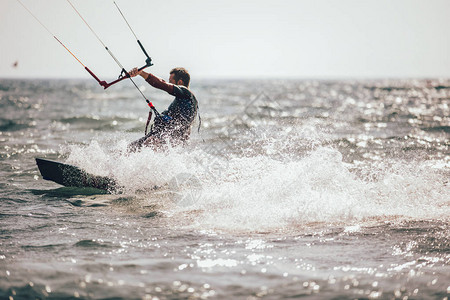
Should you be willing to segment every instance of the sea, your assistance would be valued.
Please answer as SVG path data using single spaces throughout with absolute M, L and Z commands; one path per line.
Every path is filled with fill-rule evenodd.
M 0 79 L 0 299 L 405 299 L 449 299 L 450 293 L 450 79 L 381 79 L 349 80 L 283 79 L 246 80 L 216 79 L 193 80 L 191 88 L 198 100 L 201 119 L 194 122 L 189 145 L 158 151 L 148 148 L 135 152 L 127 151 L 127 144 L 143 136 L 149 109 L 144 99 L 131 83 L 124 81 L 105 90 L 93 80 Z M 65 187 L 43 179 L 35 163 L 37 156 L 77 166 L 89 173 L 114 178 L 119 188 L 107 192 L 89 188 Z M 138 87 L 160 112 L 167 108 L 173 97 L 136 79 Z

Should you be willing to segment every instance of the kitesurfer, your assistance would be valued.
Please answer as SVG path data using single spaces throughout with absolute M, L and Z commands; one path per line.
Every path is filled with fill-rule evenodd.
M 190 76 L 187 70 L 183 68 L 175 68 L 170 71 L 170 75 L 168 83 L 162 79 L 150 73 L 134 68 L 128 73 L 132 77 L 139 75 L 145 79 L 150 85 L 158 89 L 165 91 L 171 95 L 175 96 L 175 98 L 168 108 L 158 116 L 156 116 L 150 132 L 143 137 L 129 144 L 129 151 L 135 151 L 139 149 L 143 146 L 149 146 L 155 149 L 160 149 L 169 142 L 173 146 L 180 145 L 184 145 L 190 137 L 191 128 L 198 111 L 198 103 L 193 93 L 189 90 Z

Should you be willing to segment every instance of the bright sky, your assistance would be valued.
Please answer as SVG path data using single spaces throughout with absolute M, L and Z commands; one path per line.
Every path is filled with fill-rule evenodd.
M 197 0 L 182 1 L 116 0 L 119 6 L 155 63 L 151 71 L 166 78 L 171 67 L 184 66 L 197 78 L 245 77 L 258 78 L 296 77 L 301 78 L 335 78 L 450 77 L 450 0 L 235 0 L 219 1 Z M 0 77 L 91 78 L 82 66 L 15 0 L 0 0 Z M 109 79 L 117 76 L 120 69 L 67 2 L 62 0 L 21 0 L 81 61 L 100 77 Z M 144 64 L 145 58 L 128 28 L 111 0 L 71 0 L 102 40 L 127 69 Z M 13 67 L 14 61 L 18 61 L 18 67 Z

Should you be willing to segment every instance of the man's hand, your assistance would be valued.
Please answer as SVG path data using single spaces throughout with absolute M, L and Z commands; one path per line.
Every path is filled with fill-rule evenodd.
M 139 72 L 138 68 L 133 68 L 132 70 L 127 73 L 132 77 L 136 77 L 135 76 L 139 75 L 145 79 L 146 81 L 147 79 L 149 75 L 149 74 L 142 70 L 140 71 Z
M 131 77 L 134 77 L 138 75 L 142 75 L 143 70 L 139 71 L 138 68 L 133 68 L 132 70 L 128 72 Z

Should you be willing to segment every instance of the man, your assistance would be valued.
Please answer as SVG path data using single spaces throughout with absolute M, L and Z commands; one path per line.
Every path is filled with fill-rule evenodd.
M 129 145 L 130 150 L 134 151 L 139 149 L 143 146 L 149 146 L 155 149 L 159 149 L 168 142 L 173 145 L 185 144 L 189 138 L 192 125 L 198 110 L 198 103 L 193 93 L 189 90 L 190 76 L 187 70 L 183 68 L 175 68 L 170 71 L 169 83 L 149 73 L 134 68 L 129 73 L 132 78 L 139 75 L 145 79 L 148 83 L 154 87 L 165 91 L 176 97 L 166 111 L 162 112 L 160 118 L 155 117 L 154 123 L 149 133 L 145 136 Z

